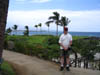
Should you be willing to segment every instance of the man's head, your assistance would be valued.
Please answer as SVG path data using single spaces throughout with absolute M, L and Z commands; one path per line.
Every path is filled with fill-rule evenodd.
M 66 27 L 64 27 L 64 34 L 67 34 L 68 32 L 68 28 Z

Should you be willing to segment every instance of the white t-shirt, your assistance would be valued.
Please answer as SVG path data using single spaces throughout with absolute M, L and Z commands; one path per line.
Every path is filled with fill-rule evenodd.
M 68 47 L 70 45 L 70 41 L 72 41 L 72 36 L 68 33 L 66 34 L 62 34 L 59 39 L 59 43 L 61 43 L 64 47 Z M 60 49 L 64 49 L 61 47 L 60 45 Z

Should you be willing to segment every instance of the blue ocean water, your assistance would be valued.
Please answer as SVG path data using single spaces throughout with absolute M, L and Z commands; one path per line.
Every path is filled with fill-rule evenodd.
M 100 32 L 69 32 L 71 35 L 76 36 L 91 36 L 100 37 Z M 50 31 L 49 33 L 46 31 L 41 31 L 43 32 L 37 31 L 39 32 L 33 31 L 31 31 L 30 30 L 29 35 L 56 35 L 56 31 Z M 16 32 L 14 31 L 10 34 L 13 35 L 25 35 L 23 33 L 25 32 L 23 31 L 18 31 Z M 64 32 L 58 32 L 58 35 L 60 35 Z

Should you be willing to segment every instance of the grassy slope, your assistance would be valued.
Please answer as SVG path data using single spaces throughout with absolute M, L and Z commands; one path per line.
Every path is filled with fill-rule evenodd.
M 26 39 L 28 39 L 26 40 L 30 43 L 43 43 L 43 41 L 49 36 L 44 36 L 36 35 L 34 36 L 28 36 L 30 37 L 24 36 L 8 36 L 7 40 L 8 38 L 8 40 L 15 39 L 23 39 L 21 38 Z
M 38 43 L 42 44 L 43 42 L 48 36 L 30 36 L 28 42 L 33 43 Z

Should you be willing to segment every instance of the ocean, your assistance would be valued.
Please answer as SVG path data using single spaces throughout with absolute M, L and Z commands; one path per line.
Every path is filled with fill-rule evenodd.
M 73 36 L 89 36 L 92 37 L 90 36 L 96 37 L 100 37 L 100 32 L 68 32 Z M 56 35 L 56 31 L 50 31 L 48 34 L 48 31 L 41 31 L 43 32 L 38 31 L 38 32 L 35 31 L 31 31 L 30 30 L 29 35 L 54 35 L 55 36 Z M 14 32 L 16 31 L 12 31 L 11 35 L 23 35 L 24 31 L 20 31 Z M 60 35 L 64 32 L 59 31 L 61 32 L 58 32 L 58 35 Z

